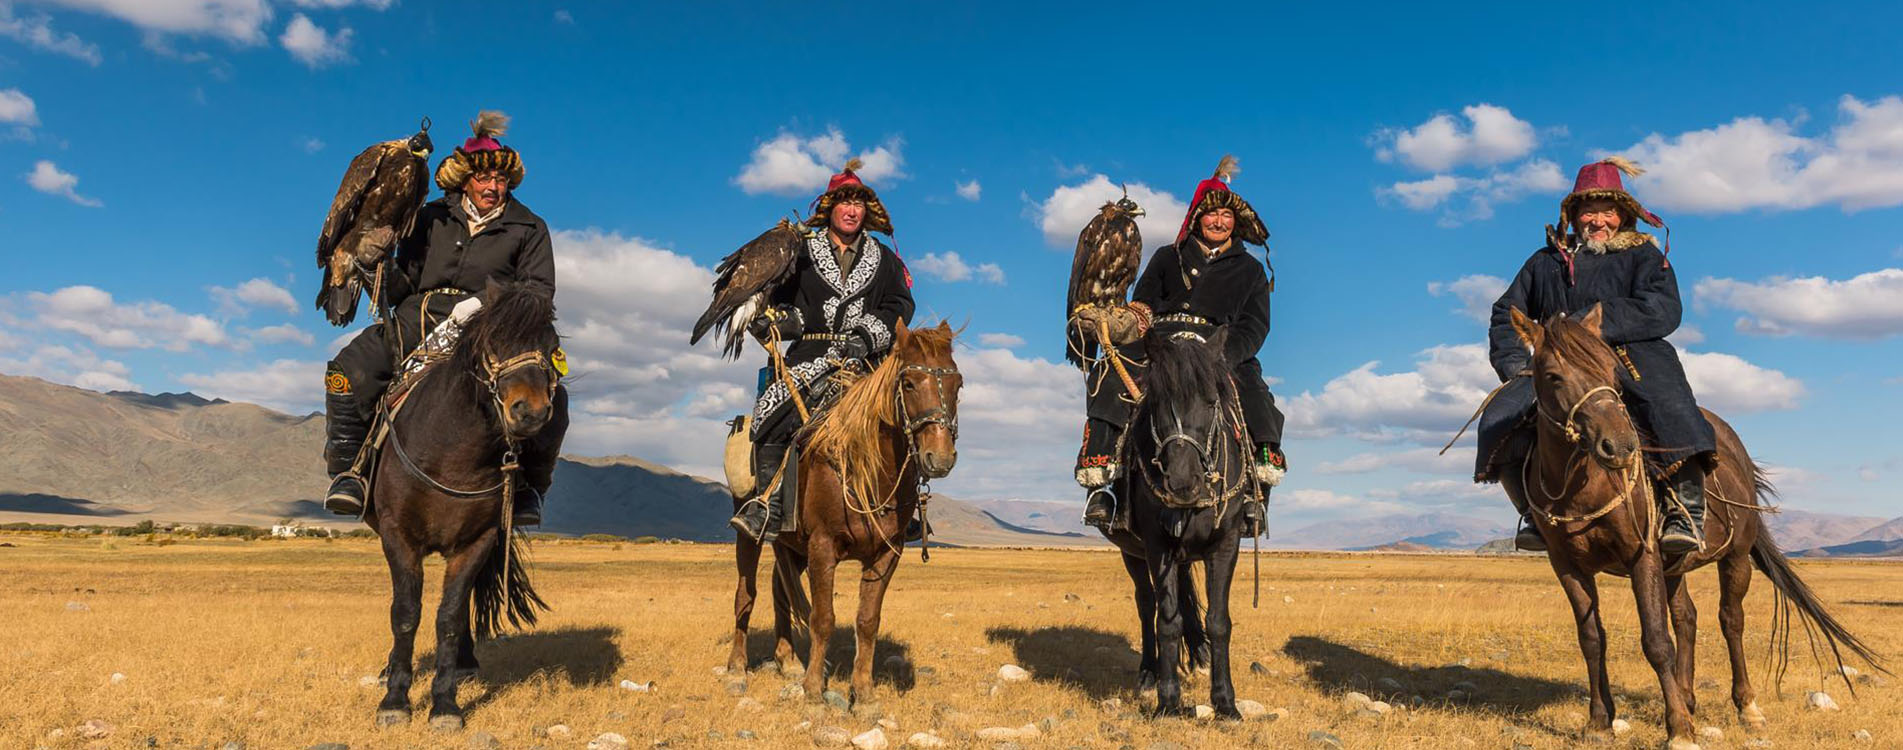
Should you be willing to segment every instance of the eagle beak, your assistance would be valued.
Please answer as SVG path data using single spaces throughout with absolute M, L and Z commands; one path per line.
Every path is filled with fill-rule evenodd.
M 1129 215 L 1138 217 L 1147 215 L 1147 211 L 1141 208 L 1137 208 L 1130 211 Z

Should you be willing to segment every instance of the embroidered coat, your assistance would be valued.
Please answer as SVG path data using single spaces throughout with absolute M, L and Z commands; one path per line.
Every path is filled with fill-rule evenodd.
M 1716 450 L 1714 431 L 1698 407 L 1675 348 L 1664 339 L 1680 326 L 1682 308 L 1675 272 L 1651 236 L 1629 231 L 1615 238 L 1607 252 L 1569 251 L 1548 246 L 1532 254 L 1493 307 L 1489 332 L 1490 361 L 1502 382 L 1511 382 L 1490 404 L 1480 420 L 1476 481 L 1495 481 L 1504 456 L 1499 455 L 1516 428 L 1529 421 L 1536 405 L 1531 380 L 1518 374 L 1531 366 L 1531 355 L 1510 324 L 1511 308 L 1542 321 L 1559 314 L 1583 315 L 1595 304 L 1603 305 L 1603 336 L 1622 362 L 1620 388 L 1649 448 L 1648 462 L 1661 474 L 1693 456 Z
M 807 241 L 795 279 L 775 290 L 770 303 L 792 305 L 801 323 L 802 335 L 785 350 L 786 365 L 810 408 L 813 384 L 831 376 L 846 353 L 844 336 L 855 337 L 864 343 L 871 364 L 876 364 L 893 346 L 896 323 L 910 320 L 914 310 L 909 273 L 898 256 L 869 234 L 861 234 L 858 254 L 849 268 L 840 268 L 829 232 L 821 231 Z M 751 435 L 756 441 L 779 442 L 788 437 L 798 421 L 786 383 L 770 373 L 753 410 Z

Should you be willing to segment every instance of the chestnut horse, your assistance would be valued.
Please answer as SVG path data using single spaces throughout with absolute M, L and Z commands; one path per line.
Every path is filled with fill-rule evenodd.
M 1506 491 L 1524 497 L 1549 548 L 1548 558 L 1571 604 L 1588 675 L 1590 702 L 1589 731 L 1609 732 L 1615 707 L 1605 668 L 1605 643 L 1595 579 L 1600 572 L 1629 577 L 1639 611 L 1642 649 L 1661 686 L 1671 748 L 1693 748 L 1695 609 L 1683 575 L 1715 561 L 1720 571 L 1720 621 L 1730 658 L 1733 703 L 1742 723 L 1756 729 L 1764 724 L 1747 671 L 1743 640 L 1745 598 L 1754 563 L 1776 589 L 1780 606 L 1772 630 L 1781 665 L 1788 656 L 1791 611 L 1801 616 L 1807 632 L 1821 633 L 1842 669 L 1842 646 L 1875 666 L 1876 656 L 1827 611 L 1773 542 L 1759 515 L 1774 492 L 1732 428 L 1715 414 L 1704 412 L 1719 438 L 1716 466 L 1707 476 L 1706 549 L 1676 560 L 1662 557 L 1656 542 L 1660 517 L 1642 456 L 1640 435 L 1621 398 L 1615 353 L 1601 338 L 1602 309 L 1596 305 L 1581 318 L 1559 317 L 1541 326 L 1515 308 L 1511 324 L 1534 354 L 1532 369 L 1539 417 L 1534 450 L 1523 472 L 1507 471 Z
M 389 422 L 374 473 L 371 509 L 363 520 L 379 534 L 392 579 L 391 626 L 394 641 L 384 673 L 388 687 L 375 716 L 379 726 L 409 721 L 414 647 L 421 611 L 423 557 L 436 552 L 446 559 L 442 598 L 436 616 L 435 674 L 431 690 L 430 726 L 442 730 L 461 729 L 464 715 L 456 699 L 457 679 L 477 669 L 472 636 L 490 638 L 506 619 L 515 626 L 533 625 L 537 610 L 546 608 L 528 580 L 519 543 L 506 533 L 510 499 L 523 492 L 518 459 L 524 455 L 552 456 L 557 453 L 567 426 L 566 396 L 550 358 L 559 345 L 551 299 L 525 284 L 490 285 L 483 295 L 485 305 L 468 320 L 452 353 L 425 369 Z
M 851 386 L 802 435 L 804 446 L 800 454 L 796 530 L 781 533 L 774 542 L 775 658 L 784 673 L 794 672 L 793 621 L 805 624 L 811 634 L 803 685 L 807 700 L 820 701 L 827 684 L 826 650 L 836 623 L 833 602 L 835 569 L 842 560 L 857 560 L 862 568 L 851 690 L 854 702 L 870 700 L 874 651 L 883 600 L 902 554 L 907 521 L 919 511 L 921 482 L 946 476 L 956 462 L 957 398 L 963 382 L 951 353 L 955 331 L 942 321 L 937 327 L 912 330 L 899 323 L 891 355 Z M 735 601 L 735 623 L 728 666 L 730 673 L 745 678 L 748 624 L 754 600 L 759 544 L 741 534 L 736 544 L 740 579 Z M 810 603 L 799 578 L 803 570 L 809 576 Z

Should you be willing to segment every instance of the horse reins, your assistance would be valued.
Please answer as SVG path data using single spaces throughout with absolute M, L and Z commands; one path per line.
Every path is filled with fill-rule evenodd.
M 907 442 L 907 453 L 897 470 L 892 488 L 878 505 L 853 506 L 849 488 L 842 482 L 841 487 L 846 507 L 868 520 L 894 507 L 896 494 L 904 479 L 904 472 L 919 456 L 917 432 L 924 427 L 935 424 L 946 427 L 955 442 L 959 431 L 957 417 L 951 406 L 952 401 L 946 390 L 945 381 L 948 377 L 962 374 L 954 367 L 939 367 L 924 365 L 905 365 L 900 368 L 899 379 L 894 396 L 902 430 Z M 911 416 L 904 394 L 903 375 L 914 372 L 928 376 L 939 398 L 939 405 L 916 417 Z M 919 516 L 921 528 L 921 561 L 929 563 L 929 545 L 928 498 L 930 494 L 930 480 L 922 469 L 918 473 L 917 489 Z M 891 547 L 890 536 L 882 540 Z

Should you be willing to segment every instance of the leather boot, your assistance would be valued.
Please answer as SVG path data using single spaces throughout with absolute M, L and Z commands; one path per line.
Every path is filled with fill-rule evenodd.
M 1087 525 L 1096 527 L 1100 529 L 1108 530 L 1114 518 L 1115 506 L 1115 496 L 1107 486 L 1101 486 L 1092 489 L 1089 493 L 1083 518 L 1083 522 Z
M 730 520 L 730 525 L 738 532 L 763 543 L 770 540 L 769 533 L 778 531 L 776 523 L 771 523 L 777 520 L 780 493 L 773 483 L 787 450 L 786 444 L 761 444 L 756 447 L 754 458 L 754 469 L 757 492 L 756 496 L 747 500 Z
M 524 452 L 520 475 L 520 479 L 513 502 L 512 525 L 516 527 L 539 526 L 542 521 L 541 509 L 552 483 L 553 475 L 557 461 L 555 455 L 547 455 L 545 459 L 539 451 Z
M 1515 455 L 1504 461 L 1497 474 L 1502 487 L 1519 516 L 1513 541 L 1516 549 L 1523 551 L 1543 552 L 1548 550 L 1548 545 L 1531 516 L 1525 497 L 1523 464 L 1528 458 L 1522 455 Z
M 1692 458 L 1681 465 L 1671 478 L 1671 488 L 1678 498 L 1675 505 L 1669 497 L 1661 498 L 1661 512 L 1665 513 L 1661 528 L 1660 549 L 1663 554 L 1674 557 L 1703 550 L 1702 534 L 1705 510 L 1704 466 L 1698 458 Z
M 1250 497 L 1243 500 L 1240 515 L 1243 525 L 1244 536 L 1253 537 L 1261 535 L 1266 528 L 1266 513 L 1265 502 Z
M 324 507 L 334 513 L 346 516 L 362 516 L 367 490 L 364 483 L 354 472 L 354 467 L 368 433 L 369 421 L 362 414 L 354 396 L 347 391 L 340 393 L 327 388 L 326 405 L 326 432 L 325 457 L 332 482 L 324 501 Z M 343 378 L 341 373 L 332 371 L 333 378 Z

